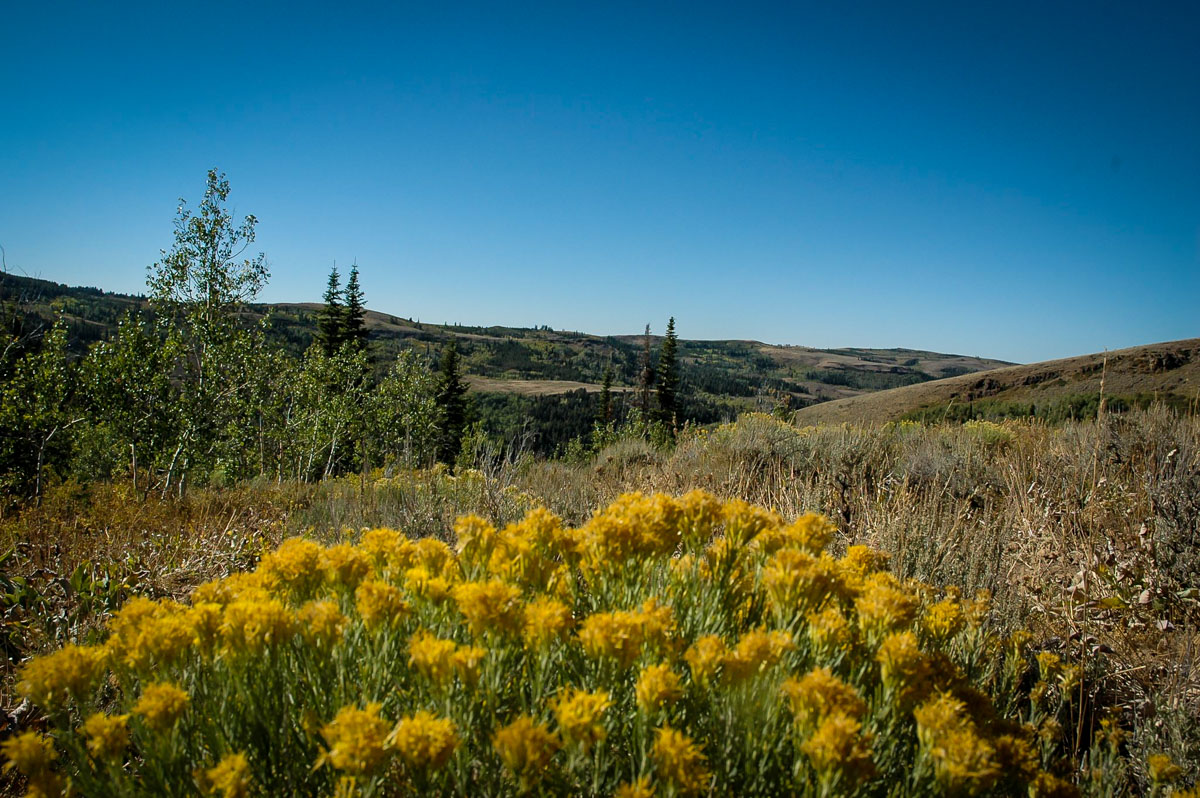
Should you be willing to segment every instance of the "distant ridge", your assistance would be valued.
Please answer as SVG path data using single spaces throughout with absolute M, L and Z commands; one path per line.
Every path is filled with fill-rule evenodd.
M 796 413 L 797 423 L 805 425 L 849 423 L 881 423 L 917 416 L 929 419 L 942 415 L 961 418 L 963 406 L 979 407 L 981 417 L 991 411 L 1003 413 L 1007 404 L 1049 407 L 1077 398 L 1100 394 L 1102 381 L 1104 395 L 1114 400 L 1165 401 L 1175 404 L 1200 403 L 1200 337 L 1029 364 L 1010 366 L 860 395 L 805 407 Z

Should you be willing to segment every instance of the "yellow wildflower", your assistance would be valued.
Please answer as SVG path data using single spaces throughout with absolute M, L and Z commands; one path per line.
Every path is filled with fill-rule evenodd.
M 1173 783 L 1183 775 L 1183 770 L 1166 754 L 1159 753 L 1150 755 L 1147 760 L 1147 771 L 1152 783 L 1156 785 Z
M 639 492 L 622 494 L 608 507 L 597 512 L 578 532 L 585 571 L 606 571 L 636 556 L 645 557 L 668 554 L 675 550 L 681 538 L 680 527 L 682 515 L 678 504 L 668 496 L 657 494 L 648 497 Z
M 271 597 L 263 575 L 257 572 L 237 572 L 223 579 L 202 583 L 190 594 L 193 605 L 212 603 L 224 606 L 238 599 L 267 599 Z
M 991 592 L 985 589 L 977 591 L 974 600 L 963 603 L 964 614 L 969 625 L 973 628 L 979 629 L 987 619 L 990 612 Z
M 923 683 L 929 671 L 929 663 L 918 647 L 915 636 L 909 631 L 888 635 L 880 645 L 876 658 L 881 666 L 881 676 L 884 686 L 902 701 L 913 700 L 929 686 Z
M 402 718 L 391 735 L 392 745 L 409 767 L 420 770 L 424 769 L 435 770 L 443 766 L 457 748 L 459 742 L 454 724 L 451 720 L 437 717 L 427 711 L 418 711 L 414 715 Z
M 174 602 L 156 602 L 152 610 L 145 611 L 141 608 L 131 616 L 119 616 L 111 625 L 114 631 L 109 641 L 109 647 L 114 659 L 122 664 L 139 672 L 146 672 L 156 667 L 173 663 L 180 659 L 197 640 L 197 631 L 193 624 L 193 615 L 188 609 Z
M 650 781 L 649 777 L 643 776 L 632 782 L 626 782 L 619 785 L 614 794 L 614 798 L 654 798 L 654 791 Z
M 353 776 L 365 776 L 377 772 L 385 764 L 388 754 L 386 744 L 390 729 L 387 721 L 380 717 L 381 704 L 373 702 L 362 709 L 352 706 L 346 706 L 339 710 L 332 722 L 324 726 L 321 732 L 328 747 L 318 758 L 317 767 L 326 763 Z
M 655 664 L 643 668 L 636 682 L 635 692 L 638 705 L 643 711 L 652 712 L 660 710 L 665 704 L 679 700 L 683 693 L 679 677 L 667 664 Z
M 300 630 L 306 642 L 315 647 L 326 649 L 340 642 L 343 638 L 344 629 L 348 621 L 346 617 L 341 611 L 337 602 L 331 600 L 309 601 L 301 607 L 296 616 Z
M 785 653 L 795 647 L 791 638 L 786 632 L 778 631 L 767 632 L 762 630 L 753 630 L 744 634 L 739 640 L 735 648 L 725 660 L 725 676 L 732 681 L 737 682 L 760 674 L 777 664 Z
M 186 692 L 174 684 L 161 682 L 147 685 L 132 709 L 133 714 L 141 716 L 147 727 L 158 732 L 164 732 L 172 728 L 187 708 L 190 698 Z
M 797 612 L 806 613 L 818 609 L 831 597 L 835 597 L 845 592 L 836 563 L 827 553 L 816 557 L 795 549 L 784 548 L 775 552 L 762 569 L 762 584 L 772 607 L 786 622 Z
M 525 606 L 523 633 L 526 647 L 533 649 L 543 648 L 552 642 L 566 636 L 573 624 L 571 609 L 561 601 L 547 597 L 538 597 Z
M 469 646 L 460 646 L 454 651 L 453 664 L 455 671 L 464 684 L 473 685 L 477 682 L 481 665 L 487 654 L 487 650 L 481 647 Z
M 473 634 L 480 635 L 490 632 L 515 632 L 520 628 L 523 616 L 519 589 L 498 580 L 492 580 L 485 582 L 466 582 L 456 586 L 452 593 L 459 610 L 465 618 Z
M 724 520 L 722 503 L 714 495 L 702 490 L 692 490 L 678 499 L 677 504 L 680 512 L 679 525 L 683 541 L 688 545 L 694 547 L 704 546 L 713 536 L 715 529 Z
M 87 748 L 92 757 L 100 761 L 121 759 L 129 743 L 128 715 L 106 715 L 102 713 L 94 713 L 87 718 L 80 730 L 87 740 Z
M 852 645 L 854 636 L 850 622 L 840 610 L 833 606 L 829 606 L 819 612 L 809 614 L 807 626 L 809 637 L 818 653 L 826 657 L 848 649 Z
M 294 614 L 278 600 L 237 600 L 226 606 L 220 630 L 224 645 L 230 651 L 237 653 L 256 653 L 268 646 L 284 643 L 291 639 L 296 631 Z
M 711 777 L 706 765 L 706 758 L 700 749 L 691 738 L 667 726 L 655 729 L 655 737 L 651 753 L 657 776 L 674 787 L 677 793 L 683 795 L 693 795 L 701 793 L 708 788 Z
M 414 543 L 416 562 L 427 569 L 432 574 L 449 577 L 459 572 L 459 567 L 453 550 L 444 542 L 436 538 L 426 537 Z
M 741 499 L 736 498 L 725 502 L 722 511 L 724 518 L 724 536 L 732 542 L 744 545 L 766 530 L 776 529 L 782 525 L 782 519 L 777 513 L 754 506 Z
M 64 708 L 69 700 L 82 700 L 92 689 L 103 674 L 106 651 L 100 647 L 88 647 L 69 644 L 63 648 L 44 656 L 34 658 L 22 667 L 18 676 L 17 691 L 38 706 L 52 712 Z
M 327 582 L 332 586 L 353 589 L 365 578 L 372 568 L 371 558 L 368 554 L 357 547 L 346 544 L 340 544 L 321 551 L 320 564 Z
M 451 595 L 452 586 L 449 580 L 442 576 L 435 576 L 424 566 L 416 566 L 406 570 L 404 574 L 404 585 L 407 590 L 416 595 L 435 602 L 443 601 Z
M 220 636 L 220 630 L 224 615 L 222 605 L 214 602 L 197 602 L 187 611 L 187 621 L 193 631 L 194 641 L 204 653 L 211 653 Z
M 807 756 L 822 782 L 827 785 L 848 781 L 852 784 L 875 774 L 871 751 L 871 735 L 862 733 L 859 721 L 844 714 L 836 712 L 825 717 L 811 736 L 799 746 L 801 751 Z
M 934 604 L 927 609 L 921 619 L 921 626 L 925 633 L 933 642 L 939 646 L 943 645 L 960 632 L 965 625 L 965 617 L 962 611 L 962 606 L 957 600 L 947 599 Z
M 299 538 L 286 539 L 275 551 L 264 556 L 257 570 L 265 584 L 276 590 L 286 591 L 296 596 L 304 596 L 313 592 L 323 579 L 322 558 L 323 549 L 320 545 L 312 541 Z
M 790 678 L 783 683 L 781 691 L 789 700 L 797 725 L 803 733 L 811 733 L 825 717 L 836 713 L 854 719 L 861 719 L 867 707 L 854 688 L 837 677 L 827 668 L 815 669 L 797 680 Z
M 889 574 L 879 573 L 868 578 L 855 602 L 859 627 L 870 641 L 878 640 L 884 635 L 906 628 L 914 620 L 919 604 L 918 598 L 909 591 L 902 588 Z
M 425 629 L 410 638 L 409 644 L 410 664 L 436 685 L 446 685 L 454 674 L 454 657 L 457 646 L 453 640 L 439 639 Z
M 610 694 L 604 691 L 588 692 L 573 688 L 559 695 L 553 705 L 553 710 L 558 723 L 559 732 L 563 739 L 581 745 L 585 750 L 606 737 L 606 731 L 600 718 L 612 704 Z
M 544 725 L 538 723 L 526 715 L 521 715 L 513 722 L 497 730 L 492 737 L 493 747 L 506 767 L 524 783 L 537 782 L 561 745 L 559 738 Z
M 918 707 L 913 713 L 917 723 L 918 737 L 924 750 L 933 762 L 936 779 L 950 792 L 978 792 L 988 789 L 1001 774 L 994 746 L 978 734 L 975 725 L 962 701 L 948 694 L 944 694 Z
M 813 555 L 819 555 L 832 540 L 837 528 L 825 516 L 810 512 L 801 516 L 789 525 L 765 530 L 753 540 L 754 547 L 770 555 L 782 548 L 792 548 Z
M 663 646 L 673 626 L 673 616 L 669 607 L 661 606 L 652 598 L 638 610 L 594 614 L 585 619 L 578 633 L 579 640 L 588 655 L 595 658 L 613 658 L 623 667 L 629 667 L 640 654 L 644 646 Z
M 708 686 L 724 662 L 728 652 L 724 642 L 721 638 L 715 635 L 705 635 L 697 639 L 685 652 L 684 658 L 690 669 L 693 681 L 701 685 Z
M 14 768 L 32 781 L 49 772 L 58 756 L 51 738 L 33 731 L 27 731 L 12 736 L 0 743 L 0 752 L 6 760 L 2 771 L 8 773 Z
M 383 528 L 368 531 L 363 536 L 359 546 L 369 559 L 376 570 L 381 573 L 399 573 L 412 566 L 416 556 L 416 546 L 397 530 Z
M 1058 674 L 1062 665 L 1060 656 L 1052 652 L 1042 651 L 1036 655 L 1040 675 L 1042 679 L 1048 682 L 1053 680 L 1054 676 Z
M 838 561 L 838 565 L 847 583 L 856 591 L 860 589 L 870 575 L 881 571 L 886 568 L 889 559 L 889 555 L 867 546 L 859 545 L 853 545 L 848 547 L 845 555 Z
M 368 580 L 361 583 L 356 590 L 356 608 L 366 628 L 373 629 L 385 626 L 393 626 L 409 614 L 409 606 L 402 593 L 398 588 L 379 580 Z
M 477 515 L 472 514 L 458 517 L 453 526 L 457 542 L 456 549 L 459 556 L 465 563 L 482 564 L 488 561 L 498 541 L 499 535 L 495 526 Z
M 253 784 L 251 769 L 247 757 L 242 753 L 234 753 L 225 755 L 214 767 L 203 770 L 203 779 L 200 779 L 203 793 L 209 796 L 220 796 L 220 798 L 247 798 Z

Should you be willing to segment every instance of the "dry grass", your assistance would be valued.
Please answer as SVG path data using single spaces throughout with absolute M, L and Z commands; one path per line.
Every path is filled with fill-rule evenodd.
M 226 491 L 194 493 L 181 502 L 143 501 L 122 485 L 58 489 L 43 505 L 0 521 L 0 553 L 15 547 L 0 575 L 8 657 L 3 707 L 14 710 L 8 686 L 13 663 L 47 647 L 86 634 L 131 592 L 179 596 L 195 583 L 253 564 L 264 548 L 292 533 L 333 540 L 361 527 L 387 526 L 448 539 L 454 516 L 472 511 L 504 524 L 539 502 L 576 524 L 626 490 L 681 492 L 696 488 L 774 508 L 788 517 L 813 509 L 833 517 L 841 530 L 838 545 L 865 542 L 891 553 L 895 572 L 933 583 L 993 591 L 998 624 L 1031 628 L 1041 648 L 1085 661 L 1091 675 L 1078 718 L 1082 741 L 1098 706 L 1117 706 L 1128 729 L 1132 762 L 1163 750 L 1196 773 L 1200 758 L 1200 420 L 1154 410 L 1054 428 L 1028 423 L 925 427 L 909 424 L 873 428 L 831 427 L 797 429 L 766 416 L 751 416 L 713 431 L 688 431 L 669 452 L 634 438 L 616 442 L 582 465 L 487 457 L 470 473 L 408 472 L 384 479 L 347 478 L 318 485 L 250 485 Z

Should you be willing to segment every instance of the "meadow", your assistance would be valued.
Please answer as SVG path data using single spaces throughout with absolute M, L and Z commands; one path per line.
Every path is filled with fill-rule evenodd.
M 475 468 L 380 471 L 309 484 L 261 481 L 160 499 L 121 482 L 54 486 L 42 500 L 0 518 L 5 664 L 2 698 L 8 725 L 6 790 L 50 794 L 68 783 L 80 794 L 434 794 L 1185 795 L 1200 758 L 1200 680 L 1196 677 L 1200 500 L 1200 421 L 1153 408 L 1053 427 L 1034 422 L 800 428 L 760 414 L 712 429 L 685 430 L 670 448 L 628 436 L 571 463 L 477 451 Z

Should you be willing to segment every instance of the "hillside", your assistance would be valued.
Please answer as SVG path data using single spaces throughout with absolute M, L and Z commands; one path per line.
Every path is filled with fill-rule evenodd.
M 1008 365 L 1002 361 L 903 349 L 818 349 L 741 340 L 705 341 L 680 339 L 679 352 L 684 388 L 692 400 L 691 414 L 699 421 L 719 420 L 749 409 L 768 410 L 783 402 L 795 407 L 961 374 L 974 373 Z M 365 316 L 374 358 L 385 363 L 404 350 L 414 350 L 432 361 L 451 337 L 457 339 L 465 370 L 476 392 L 531 397 L 597 391 L 606 368 L 612 367 L 615 390 L 636 385 L 643 336 L 600 336 L 541 328 L 448 326 L 428 324 L 370 309 Z M 77 351 L 111 333 L 122 313 L 146 309 L 145 298 L 70 286 L 5 273 L 0 276 L 0 298 L 20 305 L 32 323 L 46 324 L 60 315 L 67 321 Z M 269 314 L 270 336 L 298 356 L 313 341 L 319 303 L 281 303 L 251 306 L 246 315 L 254 323 Z M 651 346 L 656 353 L 662 338 L 652 336 Z
M 1017 365 L 989 370 L 986 375 L 970 374 L 807 406 L 797 413 L 797 422 L 805 425 L 884 422 L 908 418 L 922 420 L 1032 416 L 1056 420 L 1083 416 L 1093 412 L 1102 390 L 1111 408 L 1118 409 L 1157 400 L 1183 408 L 1200 403 L 1200 339 L 1187 339 L 1025 365 Z

